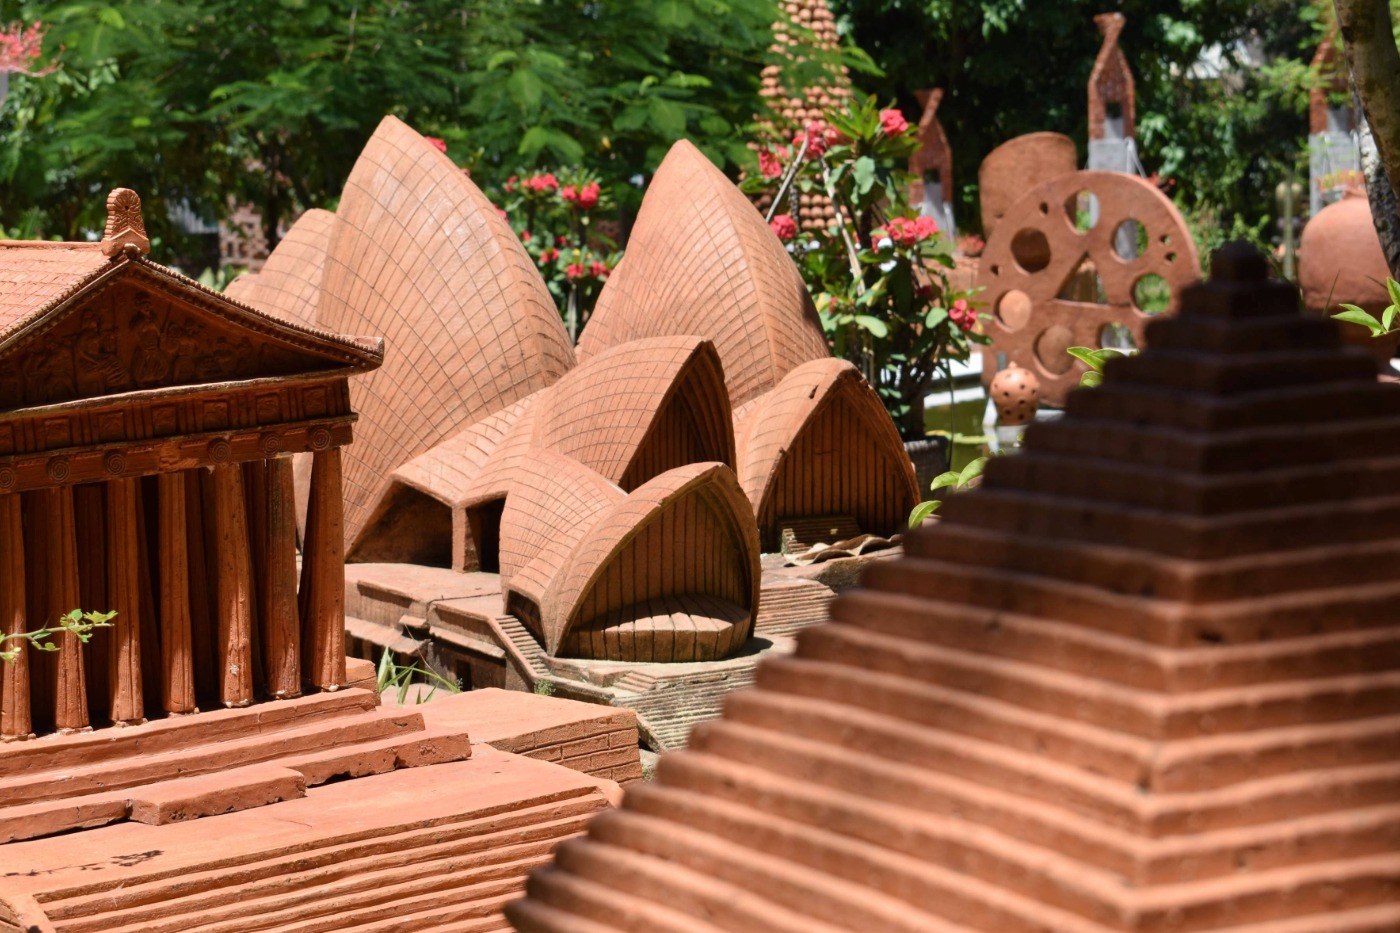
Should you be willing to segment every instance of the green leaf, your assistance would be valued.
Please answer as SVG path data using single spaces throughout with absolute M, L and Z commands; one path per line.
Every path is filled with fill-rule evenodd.
M 1102 373 L 1092 370 L 1086 372 L 1081 376 L 1080 387 L 1085 388 L 1092 388 L 1101 385 L 1103 381 L 1103 377 Z
M 959 485 L 965 485 L 974 479 L 982 475 L 987 461 L 987 457 L 980 457 L 971 461 L 965 466 L 960 475 Z
M 1385 329 L 1375 317 L 1361 308 L 1354 305 L 1342 304 L 1343 311 L 1331 316 L 1335 320 L 1359 324 L 1368 328 L 1374 336 L 1380 335 Z
M 1070 347 L 1065 351 L 1072 357 L 1086 364 L 1094 371 L 1099 371 L 1102 365 L 1097 355 L 1097 351 L 1091 348 L 1082 347 Z
M 934 478 L 931 483 L 930 487 L 930 491 L 936 491 L 939 489 L 952 486 L 955 487 L 960 483 L 962 478 L 960 473 L 955 471 L 947 471 Z
M 1383 312 L 1382 323 L 1385 332 L 1390 333 L 1393 323 L 1400 308 L 1396 305 L 1392 304 Z
M 1400 283 L 1393 278 L 1387 276 L 1386 283 L 1386 288 L 1392 305 L 1400 306 Z
M 889 330 L 885 322 L 869 315 L 856 315 L 854 318 L 855 322 L 876 338 L 884 338 L 888 336 Z
M 853 178 L 855 182 L 857 192 L 862 196 L 867 194 L 873 188 L 876 178 L 876 165 L 873 159 L 868 156 L 861 156 L 855 161 L 853 169 Z
M 934 307 L 930 309 L 925 317 L 925 326 L 929 328 L 936 327 L 948 319 L 949 314 L 947 309 L 942 307 Z
M 908 521 L 908 525 L 911 529 L 919 526 L 942 505 L 941 500 L 930 500 L 921 503 L 914 508 L 911 512 Z

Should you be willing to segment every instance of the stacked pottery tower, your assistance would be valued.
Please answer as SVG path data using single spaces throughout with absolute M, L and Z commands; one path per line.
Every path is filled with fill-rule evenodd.
M 1030 427 L 1024 455 L 993 461 L 981 490 L 949 500 L 938 525 L 911 535 L 904 559 L 868 569 L 864 588 L 838 598 L 829 625 L 802 632 L 796 656 L 765 662 L 754 690 L 731 697 L 724 719 L 696 728 L 687 751 L 663 758 L 656 783 L 630 789 L 622 809 L 595 818 L 587 836 L 568 843 L 509 913 L 520 930 L 852 929 L 1082 933 L 1229 930 L 1233 933 L 1356 933 L 1400 929 L 1400 583 L 1393 568 L 1400 548 L 1400 390 L 1377 382 L 1371 357 L 1341 345 L 1332 322 L 1300 314 L 1294 288 L 1268 280 L 1264 257 L 1235 245 L 1214 256 L 1212 282 L 1186 290 L 1180 316 L 1152 323 L 1150 350 L 1109 364 L 1102 387 L 1072 394 L 1064 420 Z

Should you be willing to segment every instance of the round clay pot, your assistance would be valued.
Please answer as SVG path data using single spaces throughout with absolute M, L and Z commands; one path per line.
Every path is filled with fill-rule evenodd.
M 993 378 L 989 391 L 992 400 L 997 409 L 999 423 L 1004 426 L 1015 426 L 1028 424 L 1034 417 L 1039 405 L 1040 391 L 1039 380 L 1033 372 L 1012 363 Z
M 1316 313 L 1335 314 L 1341 304 L 1357 305 L 1379 318 L 1390 301 L 1385 285 L 1389 270 L 1374 227 L 1371 209 L 1364 192 L 1352 188 L 1338 201 L 1318 212 L 1303 230 L 1298 250 L 1298 276 L 1306 307 Z M 1341 332 L 1346 342 L 1372 350 L 1382 361 L 1394 357 L 1400 335 L 1376 339 L 1361 324 L 1341 323 Z

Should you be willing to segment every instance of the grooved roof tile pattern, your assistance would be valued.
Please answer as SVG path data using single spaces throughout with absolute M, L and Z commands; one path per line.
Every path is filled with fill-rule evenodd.
M 483 471 L 493 458 L 509 460 L 513 469 L 516 460 L 500 450 L 503 441 L 531 407 L 537 396 L 530 396 L 471 426 L 409 461 L 393 473 L 394 478 L 416 488 L 453 507 L 459 507 L 488 496 L 473 495 L 474 485 L 479 483 Z M 531 432 L 525 431 L 517 435 L 527 442 Z
M 347 540 L 354 540 L 394 468 L 468 426 L 553 383 L 574 365 L 574 354 L 553 300 L 524 248 L 491 203 L 447 157 L 395 117 L 386 117 L 368 142 L 348 180 L 337 211 L 317 314 L 319 323 L 335 330 L 383 334 L 391 350 L 381 372 L 352 386 L 352 400 L 360 415 L 356 443 L 346 450 L 345 477 Z
M 744 412 L 744 421 L 736 432 L 740 437 L 738 476 L 759 520 L 766 547 L 776 547 L 779 529 L 773 524 L 779 518 L 801 515 L 822 516 L 862 511 L 861 531 L 880 534 L 892 534 L 891 517 L 905 517 L 920 499 L 913 468 L 900 437 L 878 396 L 849 361 L 830 358 L 805 364 L 792 371 L 778 387 Z M 834 431 L 817 416 L 832 405 L 845 405 L 858 430 Z M 826 427 L 821 437 L 803 435 Z M 791 457 L 804 462 L 787 462 Z
M 694 334 L 713 341 L 721 358 L 732 405 L 737 406 L 776 385 L 788 372 L 805 361 L 830 356 L 815 309 L 794 263 L 756 209 L 698 149 L 684 139 L 673 146 L 647 190 L 625 257 L 606 284 L 578 346 L 580 358 L 587 359 L 634 339 Z
M 108 266 L 110 261 L 101 251 L 101 243 L 66 243 L 42 241 L 0 241 L 0 338 L 5 337 Z
M 689 408 L 711 416 L 711 458 L 733 461 L 732 428 L 723 370 L 712 342 L 687 335 L 638 339 L 606 350 L 569 373 L 547 392 L 534 423 L 533 446 L 557 451 L 594 469 L 615 483 L 620 483 L 636 455 L 675 392 L 687 392 Z
M 516 469 L 501 521 L 500 571 L 502 590 L 512 588 L 540 604 L 547 586 L 566 564 L 573 547 L 610 506 L 626 498 L 622 490 L 603 476 L 571 458 L 550 450 L 532 449 Z
M 325 262 L 335 218 L 333 212 L 313 208 L 304 213 L 272 252 L 258 272 L 243 275 L 233 280 L 224 290 L 224 294 L 275 316 L 310 327 L 316 326 L 316 311 L 319 299 Z
M 682 594 L 723 597 L 750 611 L 749 626 L 757 610 L 760 578 L 758 540 L 750 509 L 730 468 L 720 463 L 696 463 L 668 471 L 645 484 L 604 512 L 582 537 L 566 565 L 550 584 L 542 606 L 547 650 L 557 651 L 574 624 L 590 621 L 582 617 L 590 596 L 613 564 L 623 557 L 640 560 L 640 564 L 617 577 L 617 589 L 598 594 L 601 602 L 616 610 L 660 597 Z M 671 553 L 663 554 L 654 549 L 642 554 L 627 554 L 628 546 L 652 523 L 665 520 L 684 500 L 699 500 L 713 517 L 707 524 L 707 531 L 719 521 L 724 534 L 687 534 L 687 523 L 679 523 L 661 540 L 682 542 Z M 748 580 L 742 583 L 743 595 L 728 591 L 733 582 L 717 568 L 736 559 L 748 568 Z M 731 646 L 737 648 L 748 637 L 746 633 Z
M 628 791 L 622 809 L 592 822 L 586 838 L 566 844 L 508 913 L 523 932 L 688 928 L 716 918 L 728 929 L 1144 933 L 1323 933 L 1400 930 L 1400 583 L 1393 572 L 1400 545 L 1400 388 L 1379 382 L 1367 352 L 1342 348 L 1334 322 L 1301 314 L 1295 288 L 1268 280 L 1265 257 L 1238 243 L 1216 253 L 1211 282 L 1187 290 L 1179 317 L 1154 322 L 1145 352 L 1108 364 L 1102 387 L 1073 393 L 1064 419 L 1031 426 L 1021 455 L 991 461 L 982 488 L 947 500 L 938 525 L 910 534 L 903 559 L 870 566 L 860 588 L 837 597 L 829 624 L 802 631 L 795 654 L 761 663 L 753 690 L 731 696 L 722 719 L 695 728 L 687 750 L 663 758 L 655 782 Z

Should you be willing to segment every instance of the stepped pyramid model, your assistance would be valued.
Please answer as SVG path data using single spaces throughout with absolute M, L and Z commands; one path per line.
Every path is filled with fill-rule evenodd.
M 1179 317 L 1153 323 L 1149 351 L 1109 364 L 1103 387 L 1072 394 L 1065 419 L 1030 428 L 1024 455 L 993 461 L 982 490 L 949 500 L 939 525 L 912 536 L 904 559 L 868 569 L 864 588 L 838 598 L 830 624 L 802 632 L 796 655 L 761 664 L 755 689 L 731 697 L 723 719 L 696 728 L 687 751 L 663 758 L 656 782 L 629 790 L 622 809 L 595 817 L 586 836 L 567 843 L 508 913 L 520 930 L 826 930 L 1311 933 L 1376 933 L 1400 929 L 1400 501 L 1400 390 L 1378 383 L 1366 353 L 1343 348 L 1330 321 L 1301 315 L 1294 288 L 1267 280 L 1263 256 L 1234 244 L 1214 256 L 1212 282 L 1187 289 Z

